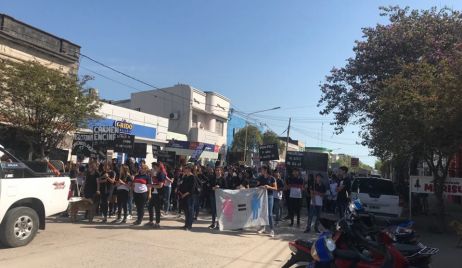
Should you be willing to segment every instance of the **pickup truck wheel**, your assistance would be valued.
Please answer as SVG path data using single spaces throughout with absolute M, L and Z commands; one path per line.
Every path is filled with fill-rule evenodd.
M 0 230 L 0 242 L 4 245 L 8 247 L 18 247 L 27 245 L 35 236 L 38 230 L 39 224 L 39 217 L 35 210 L 28 207 L 17 207 L 8 211 L 5 216 L 2 224 Z

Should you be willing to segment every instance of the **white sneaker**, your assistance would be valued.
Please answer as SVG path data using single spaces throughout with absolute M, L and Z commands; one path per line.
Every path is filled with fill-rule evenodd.
M 265 231 L 265 227 L 261 227 L 257 232 L 259 234 L 263 234 Z
M 132 215 L 128 215 L 127 218 L 129 220 L 133 219 L 132 218 Z
M 271 230 L 270 233 L 270 237 L 274 238 L 275 235 L 274 230 Z

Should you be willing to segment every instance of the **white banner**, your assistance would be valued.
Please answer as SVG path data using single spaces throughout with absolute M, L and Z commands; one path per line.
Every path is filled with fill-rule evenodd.
M 268 198 L 266 189 L 256 188 L 250 188 L 252 189 L 230 190 L 215 190 L 217 214 L 220 230 L 234 230 L 243 228 L 263 226 L 268 225 Z
M 424 193 L 431 194 L 435 191 L 433 182 L 434 178 L 430 176 L 410 176 L 410 186 L 411 192 L 416 193 Z M 451 195 L 462 196 L 462 178 L 446 178 L 446 180 L 443 191 L 445 195 Z

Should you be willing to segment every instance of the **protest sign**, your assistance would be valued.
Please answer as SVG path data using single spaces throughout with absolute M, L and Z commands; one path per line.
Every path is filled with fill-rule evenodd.
M 160 151 L 158 152 L 157 161 L 166 164 L 171 167 L 175 167 L 175 163 L 176 153 L 172 151 Z
M 303 166 L 304 152 L 292 151 L 287 151 L 286 158 L 286 167 L 289 168 L 302 168 Z
M 264 226 L 268 224 L 268 203 L 267 190 L 259 188 L 249 188 L 251 189 L 231 190 L 223 190 L 219 189 L 215 190 L 217 214 L 220 230 L 235 230 L 244 228 Z
M 260 161 L 266 161 L 275 160 L 279 160 L 279 154 L 278 145 L 276 144 L 267 144 L 265 145 L 260 145 L 259 148 L 259 153 Z

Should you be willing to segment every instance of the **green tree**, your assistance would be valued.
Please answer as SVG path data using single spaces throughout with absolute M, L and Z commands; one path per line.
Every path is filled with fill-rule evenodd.
M 364 40 L 357 41 L 354 49 L 355 55 L 347 60 L 347 64 L 341 68 L 334 68 L 321 86 L 322 96 L 319 103 L 324 106 L 320 114 L 335 114 L 336 132 L 342 132 L 345 126 L 350 123 L 361 125 L 363 144 L 369 146 L 374 154 L 384 160 L 400 157 L 400 159 L 418 156 L 428 163 L 435 180 L 435 192 L 438 200 L 440 216 L 444 216 L 443 185 L 448 173 L 449 162 L 462 143 L 462 92 L 461 88 L 462 68 L 461 46 L 462 42 L 462 17 L 460 12 L 448 9 L 414 10 L 408 8 L 390 7 L 382 9 L 382 15 L 389 18 L 388 24 L 363 29 Z
M 57 147 L 63 140 L 65 136 L 73 132 L 78 128 L 84 126 L 89 119 L 96 117 L 96 112 L 100 105 L 96 96 L 85 93 L 84 84 L 88 79 L 84 78 L 81 82 L 75 77 L 44 66 L 36 62 L 29 62 L 21 63 L 2 60 L 0 64 L 0 118 L 5 124 L 6 131 L 13 131 L 19 133 L 24 142 L 28 144 L 29 150 L 36 157 L 44 158 L 47 151 Z
M 230 151 L 237 152 L 245 152 L 246 135 L 247 137 L 247 154 L 246 159 L 250 159 L 252 153 L 258 152 L 258 147 L 263 141 L 263 137 L 261 131 L 256 127 L 252 125 L 248 125 L 235 133 L 232 146 Z M 247 134 L 246 132 L 247 129 Z
M 378 171 L 381 171 L 383 166 L 383 162 L 380 160 L 376 160 L 375 162 L 374 169 Z
M 276 144 L 278 145 L 279 153 L 282 154 L 285 150 L 285 142 L 281 141 L 276 133 L 270 130 L 268 130 L 264 132 L 262 138 L 262 143 L 265 144 Z

